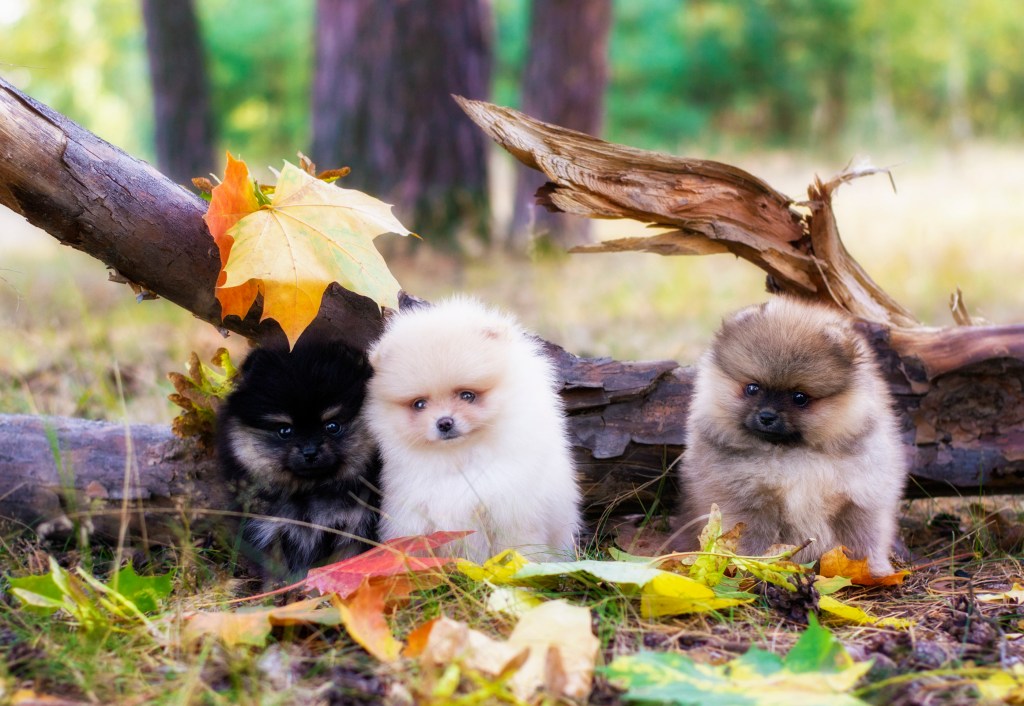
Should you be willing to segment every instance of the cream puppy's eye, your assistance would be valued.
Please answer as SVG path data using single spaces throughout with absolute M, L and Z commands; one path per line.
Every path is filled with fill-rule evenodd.
M 422 410 L 426 408 L 427 404 L 427 400 L 422 398 L 421 398 L 414 401 L 411 406 L 417 410 Z
M 753 396 L 757 395 L 760 390 L 760 386 L 755 383 L 750 383 L 745 386 L 744 391 L 747 396 Z
M 459 393 L 459 397 L 464 401 L 472 403 L 477 397 L 476 393 L 466 390 Z
M 806 407 L 810 400 L 810 397 L 806 394 L 802 392 L 793 392 L 792 397 L 793 403 L 798 407 Z

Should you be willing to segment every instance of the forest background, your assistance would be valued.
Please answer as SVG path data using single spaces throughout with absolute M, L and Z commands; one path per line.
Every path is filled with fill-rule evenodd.
M 594 132 L 613 142 L 735 164 L 798 200 L 815 173 L 827 178 L 852 159 L 892 167 L 897 191 L 881 176 L 842 188 L 835 207 L 848 247 L 882 286 L 929 324 L 948 325 L 948 295 L 960 285 L 972 310 L 999 324 L 1024 321 L 1024 248 L 1019 246 L 1024 219 L 1018 179 L 1024 162 L 1024 63 L 1019 39 L 1024 31 L 1024 12 L 1000 0 L 944 0 L 926 5 L 910 0 L 638 0 L 571 2 L 415 0 L 375 5 L 419 8 L 423 25 L 387 26 L 383 18 L 360 46 L 368 55 L 401 45 L 406 75 L 430 73 L 450 59 L 445 30 L 472 16 L 481 28 L 481 98 L 527 109 L 531 59 L 560 42 L 530 42 L 542 34 L 530 21 L 538 6 L 607 8 L 596 24 L 573 28 L 598 55 L 608 82 L 592 81 L 600 98 Z M 389 260 L 404 288 L 428 299 L 464 289 L 518 312 L 528 325 L 577 354 L 694 362 L 723 313 L 764 297 L 762 273 L 732 258 L 662 258 L 652 255 L 562 255 L 557 243 L 513 235 L 517 175 L 511 159 L 481 139 L 482 172 L 474 175 L 484 201 L 447 211 L 448 220 L 435 220 L 410 193 L 383 182 L 367 189 L 394 203 L 399 217 L 426 240 L 412 252 L 391 247 Z M 181 368 L 190 350 L 206 358 L 223 342 L 215 330 L 163 301 L 136 303 L 123 286 L 106 283 L 101 266 L 0 209 L 0 410 L 167 422 L 173 414 L 165 372 Z M 353 187 L 375 168 L 341 146 L 338 164 L 317 156 L 316 46 L 330 8 L 362 3 L 301 0 L 261 3 L 203 0 L 194 4 L 209 105 L 208 135 L 202 139 L 208 164 L 188 174 L 220 173 L 225 149 L 241 154 L 262 178 L 301 149 L 326 168 L 350 164 Z M 0 76 L 132 154 L 162 166 L 142 3 L 108 0 L 7 0 L 0 7 Z M 376 117 L 397 133 L 441 129 L 425 96 L 406 103 L 399 85 L 376 85 Z M 641 224 L 612 221 L 597 223 L 590 237 L 641 235 Z M 416 171 L 419 152 L 398 153 L 390 172 Z M 554 67 L 538 80 L 556 87 L 574 67 Z M 234 336 L 226 344 L 241 358 L 246 344 Z M 177 73 L 191 77 L 198 72 L 182 64 Z

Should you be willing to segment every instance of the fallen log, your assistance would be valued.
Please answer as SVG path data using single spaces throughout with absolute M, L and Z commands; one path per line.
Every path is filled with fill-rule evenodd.
M 1024 328 L 1018 326 L 927 329 L 874 284 L 842 247 L 831 211 L 832 192 L 844 178 L 814 185 L 809 202 L 802 207 L 736 167 L 643 152 L 582 136 L 567 140 L 564 130 L 495 106 L 472 104 L 479 115 L 500 117 L 488 131 L 523 162 L 543 170 L 553 182 L 540 192 L 547 204 L 595 217 L 631 217 L 674 228 L 673 233 L 604 245 L 605 249 L 638 247 L 671 254 L 733 252 L 768 270 L 772 288 L 831 301 L 860 316 L 881 358 L 900 411 L 913 473 L 910 495 L 1024 492 Z M 62 241 L 103 261 L 142 295 L 161 295 L 209 322 L 248 337 L 271 335 L 257 314 L 221 322 L 213 288 L 220 259 L 202 221 L 204 203 L 151 169 L 0 80 L 0 201 Z M 168 428 L 0 416 L 0 516 L 48 529 L 88 514 L 98 534 L 113 535 L 126 508 L 137 516 L 131 531 L 157 541 L 174 536 L 175 528 L 229 507 L 229 494 L 212 464 L 195 446 L 172 437 Z M 634 362 L 579 358 L 551 344 L 550 351 L 558 363 L 590 517 L 666 510 L 675 504 L 675 475 L 669 470 L 685 444 L 684 426 L 693 372 L 672 361 Z M 363 346 L 377 334 L 382 321 L 374 303 L 333 285 L 316 322 Z

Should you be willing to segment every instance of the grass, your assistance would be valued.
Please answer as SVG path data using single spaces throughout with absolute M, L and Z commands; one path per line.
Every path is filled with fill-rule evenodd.
M 175 589 L 161 609 L 162 639 L 140 627 L 116 623 L 90 634 L 65 617 L 36 617 L 7 594 L 0 613 L 0 683 L 77 701 L 126 704 L 249 704 L 378 703 L 386 692 L 392 703 L 406 703 L 400 695 L 419 693 L 431 680 L 413 659 L 386 666 L 371 659 L 340 628 L 300 626 L 276 629 L 266 648 L 224 647 L 213 639 L 191 647 L 179 639 L 183 616 L 193 609 L 222 605 L 228 596 L 252 594 L 252 588 L 239 581 L 225 553 L 186 544 L 155 554 L 140 573 L 175 572 Z M 972 602 L 971 595 L 1004 590 L 1023 575 L 1019 556 L 1001 551 L 977 506 L 946 500 L 908 503 L 902 523 L 919 569 L 898 589 L 845 589 L 842 599 L 879 616 L 910 617 L 917 623 L 912 630 L 903 631 L 825 621 L 856 659 L 874 659 L 874 667 L 860 687 L 868 703 L 973 703 L 957 677 L 976 667 L 1007 666 L 1024 659 L 1024 643 L 1019 638 L 1024 613 L 1019 606 Z M 697 661 L 718 664 L 742 654 L 753 645 L 783 654 L 796 640 L 803 627 L 767 599 L 716 613 L 654 619 L 640 618 L 637 602 L 613 585 L 565 580 L 543 592 L 590 608 L 594 630 L 601 643 L 600 664 L 641 649 L 682 652 Z M 456 574 L 437 587 L 417 594 L 391 618 L 394 629 L 401 637 L 426 620 L 442 614 L 496 637 L 508 634 L 514 621 L 486 611 L 486 586 Z M 3 542 L 0 558 L 10 576 L 45 572 L 45 553 L 53 553 L 69 568 L 82 562 L 80 551 L 44 546 L 24 537 Z M 620 703 L 617 691 L 599 677 L 590 703 Z M 95 574 L 102 577 L 112 568 L 113 553 L 104 547 L 93 547 Z M 948 677 L 927 676 L 913 681 L 907 674 L 948 671 Z M 608 558 L 596 548 L 593 557 Z
M 0 413 L 58 414 L 167 424 L 173 416 L 166 371 L 182 369 L 191 350 L 205 360 L 222 344 L 240 361 L 247 346 L 238 336 L 225 340 L 212 328 L 164 301 L 137 303 L 125 287 L 107 282 L 101 265 L 20 224 L 10 213 L 1 213 L 0 230 Z M 89 637 L 65 619 L 33 617 L 5 592 L 0 615 L 0 684 L 96 703 L 218 704 L 377 703 L 387 688 L 394 702 L 422 687 L 424 678 L 407 662 L 394 669 L 373 662 L 341 629 L 279 628 L 267 648 L 226 649 L 212 642 L 190 649 L 173 639 L 161 643 L 134 628 Z M 908 153 L 875 155 L 876 164 L 895 164 L 896 195 L 883 177 L 863 180 L 841 188 L 836 204 L 840 228 L 851 251 L 883 287 L 929 324 L 948 325 L 947 298 L 959 284 L 971 309 L 998 323 L 1024 323 L 1024 289 L 1016 284 L 1024 267 L 1024 204 L 1016 194 L 1024 147 L 973 146 L 957 154 Z M 424 253 L 393 266 L 406 289 L 429 299 L 464 290 L 516 311 L 528 326 L 577 354 L 694 362 L 724 313 L 764 297 L 761 272 L 728 256 L 690 259 L 643 255 L 550 256 L 529 261 L 493 257 L 461 264 Z M 844 596 L 879 615 L 913 616 L 919 624 L 908 633 L 835 623 L 832 628 L 858 659 L 876 659 L 869 679 L 977 664 L 1010 664 L 1024 660 L 1021 607 L 969 602 L 972 594 L 1005 590 L 1024 577 L 1018 545 L 1010 544 L 989 513 L 1005 505 L 1004 525 L 1019 528 L 1022 506 L 1019 498 L 921 500 L 905 505 L 903 535 L 920 569 L 899 589 L 858 589 Z M 679 650 L 705 662 L 722 662 L 755 645 L 782 652 L 796 640 L 800 627 L 762 599 L 750 607 L 683 618 L 641 619 L 634 601 L 609 587 L 562 585 L 566 598 L 591 608 L 604 662 L 639 649 Z M 191 537 L 150 557 L 128 553 L 154 571 L 175 571 L 175 590 L 162 607 L 174 627 L 186 612 L 252 590 L 238 581 L 230 555 Z M 494 635 L 507 634 L 512 623 L 485 613 L 483 588 L 455 577 L 441 587 L 417 596 L 392 619 L 399 635 L 441 611 Z M 11 532 L 0 536 L 0 560 L 6 576 L 42 573 L 49 552 L 67 566 L 86 565 L 101 577 L 111 569 L 114 553 L 103 547 L 53 547 Z M 825 177 L 840 167 L 788 155 L 701 155 L 741 165 L 786 193 L 799 197 L 815 171 Z M 871 703 L 969 703 L 974 696 L 932 677 L 863 693 Z M 639 234 L 637 223 L 598 223 L 602 238 Z M 599 679 L 591 703 L 619 703 L 615 691 Z

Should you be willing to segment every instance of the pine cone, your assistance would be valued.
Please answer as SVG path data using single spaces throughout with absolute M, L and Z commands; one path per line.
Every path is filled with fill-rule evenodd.
M 796 590 L 791 590 L 778 585 L 767 583 L 763 584 L 765 597 L 769 605 L 791 621 L 801 624 L 807 624 L 809 612 L 818 611 L 819 594 L 814 585 L 815 577 L 813 573 L 795 575 L 789 578 Z
M 950 606 L 949 616 L 943 622 L 941 627 L 960 644 L 967 643 L 987 648 L 994 648 L 999 638 L 999 632 L 991 620 L 982 615 L 973 601 L 965 595 L 958 595 L 953 600 Z

